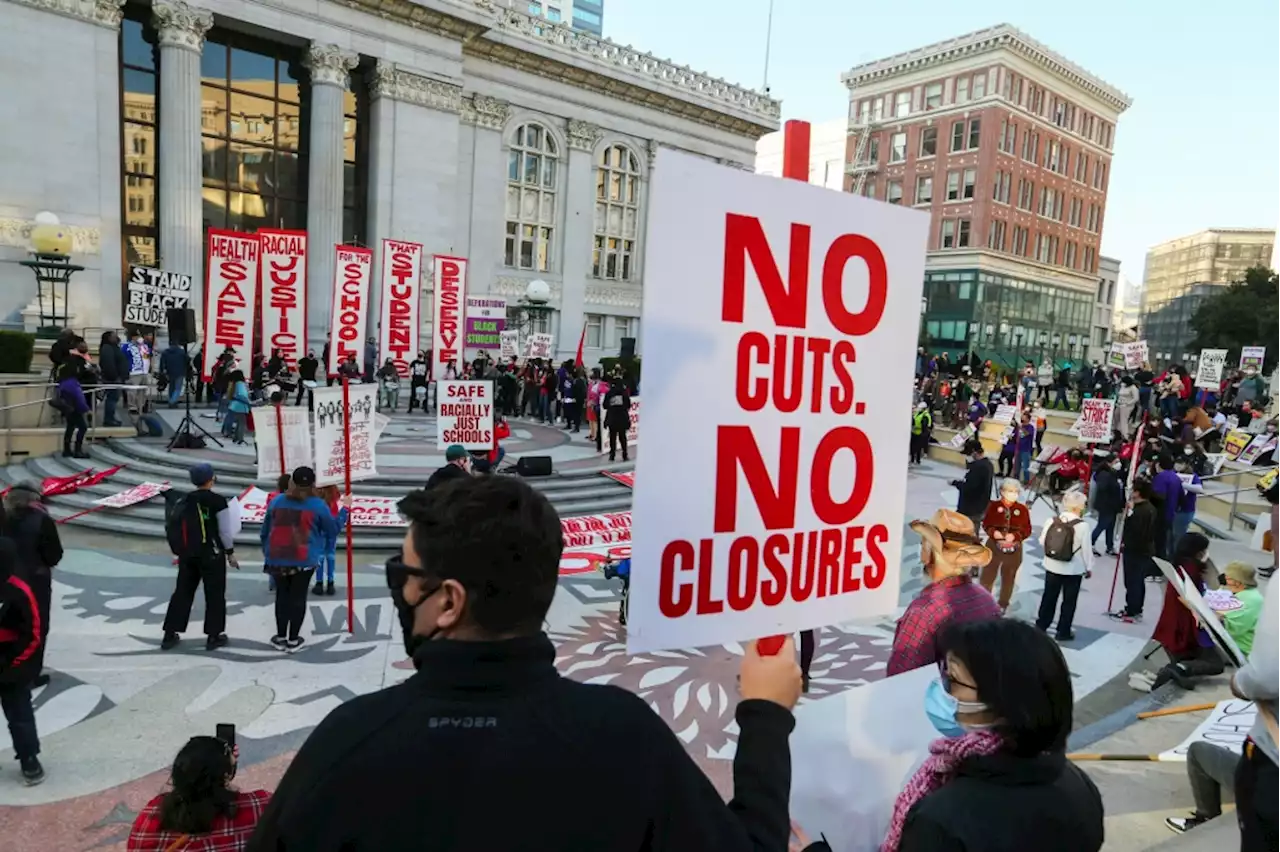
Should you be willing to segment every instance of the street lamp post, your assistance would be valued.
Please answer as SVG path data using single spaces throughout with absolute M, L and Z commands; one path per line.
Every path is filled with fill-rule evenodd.
M 69 229 L 62 227 L 54 213 L 43 212 L 36 215 L 30 238 L 32 248 L 31 259 L 18 262 L 31 270 L 36 278 L 39 315 L 36 336 L 44 338 L 57 338 L 62 329 L 68 325 L 69 311 L 68 289 L 71 276 L 86 267 L 71 263 L 69 256 L 72 243 Z M 61 306 L 59 306 L 59 290 L 61 290 Z

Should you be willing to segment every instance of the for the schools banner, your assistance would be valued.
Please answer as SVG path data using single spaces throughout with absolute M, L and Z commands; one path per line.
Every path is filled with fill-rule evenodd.
M 380 334 L 380 359 L 392 359 L 400 377 L 409 378 L 410 364 L 418 355 L 421 322 L 420 293 L 422 268 L 423 246 L 418 243 L 384 239 L 382 244 Z
M 467 280 L 468 262 L 466 258 L 440 255 L 434 255 L 433 260 L 433 325 L 432 362 L 433 378 L 438 381 L 444 380 L 446 367 L 452 362 L 457 366 L 463 359 L 463 325 Z
M 369 289 L 372 265 L 372 250 L 360 247 L 337 245 L 330 329 L 330 346 L 329 363 L 325 365 L 329 375 L 336 375 L 339 366 L 352 355 L 363 373 Z
M 297 361 L 305 355 L 307 348 L 307 294 L 306 283 L 307 253 L 307 236 L 305 231 L 262 229 L 257 232 L 261 242 L 262 257 L 261 272 L 261 330 L 262 350 L 268 357 L 277 349 L 292 371 L 297 371 Z
M 238 359 L 246 364 L 253 352 L 254 325 L 260 256 L 260 242 L 257 235 L 210 228 L 207 240 L 204 339 L 202 374 L 206 381 L 211 380 L 213 367 L 221 353 L 228 347 L 234 349 Z

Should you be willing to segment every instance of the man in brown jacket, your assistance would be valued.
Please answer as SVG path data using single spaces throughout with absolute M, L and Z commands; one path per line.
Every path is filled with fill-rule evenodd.
M 982 525 L 988 536 L 987 546 L 992 554 L 992 559 L 981 569 L 980 584 L 990 592 L 993 588 L 998 573 L 1001 586 L 998 603 L 1002 612 L 1007 611 L 1013 591 L 1017 572 L 1022 562 L 1022 542 L 1032 534 L 1029 507 L 1019 501 L 1021 487 L 1017 479 L 1005 479 L 1001 485 L 999 499 L 990 503 L 984 515 Z

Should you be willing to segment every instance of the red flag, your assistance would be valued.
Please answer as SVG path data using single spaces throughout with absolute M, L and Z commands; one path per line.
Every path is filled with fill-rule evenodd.
M 576 366 L 580 367 L 584 367 L 584 358 L 583 353 L 585 341 L 585 334 L 587 327 L 585 320 L 581 333 L 575 360 Z
M 93 468 L 86 469 L 76 474 L 64 477 L 46 477 L 42 483 L 42 496 L 47 497 L 73 493 L 80 488 L 95 485 L 103 481 L 122 469 L 124 465 L 118 465 L 101 472 L 95 473 Z

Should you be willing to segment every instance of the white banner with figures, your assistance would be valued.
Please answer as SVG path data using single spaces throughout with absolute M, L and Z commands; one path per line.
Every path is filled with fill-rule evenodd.
M 1198 741 L 1221 747 L 1235 753 L 1242 753 L 1244 742 L 1257 718 L 1256 707 L 1252 701 L 1233 698 L 1218 702 L 1205 719 L 1178 746 L 1158 754 L 1161 761 L 1185 761 L 1191 745 Z
M 254 409 L 255 433 L 257 460 L 257 480 L 274 483 L 274 479 L 285 473 L 290 473 L 299 466 L 314 467 L 309 418 L 310 411 L 302 407 L 265 405 Z M 284 465 L 281 469 L 281 456 L 279 438 L 282 432 L 284 437 Z M 277 425 L 277 411 L 280 421 Z
M 528 350 L 527 357 L 546 360 L 552 357 L 554 343 L 554 339 L 552 335 L 548 333 L 531 333 L 528 337 L 527 342 Z
M 444 449 L 451 445 L 459 444 L 470 450 L 491 450 L 493 446 L 494 422 L 494 387 L 491 381 L 462 381 L 446 380 L 438 383 L 437 448 Z
M 891 614 L 897 607 L 906 477 L 876 468 L 875 459 L 905 459 L 909 435 L 889 413 L 909 409 L 929 221 L 927 214 L 789 180 L 751 174 L 662 147 L 658 152 L 650 189 L 644 307 L 646 452 L 639 458 L 634 495 L 635 562 L 652 568 L 632 575 L 627 632 L 629 653 L 704 646 Z M 774 352 L 808 352 L 795 370 L 780 371 Z M 709 383 L 695 380 L 700 374 L 736 378 Z M 855 359 L 855 350 L 877 353 L 874 359 Z
M 1091 443 L 1105 443 L 1111 440 L 1113 432 L 1112 420 L 1113 422 L 1115 401 L 1110 399 L 1089 398 L 1084 400 L 1079 415 L 1069 431 L 1081 441 Z
M 1208 389 L 1216 391 L 1220 388 L 1227 356 L 1227 349 L 1202 349 L 1198 361 L 1194 387 Z
M 1248 346 L 1242 347 L 1240 356 L 1239 369 L 1243 370 L 1250 367 L 1255 369 L 1261 371 L 1265 362 L 1266 350 L 1266 346 Z
M 313 416 L 317 485 L 344 484 L 346 471 L 346 450 L 344 444 L 344 431 L 349 432 L 350 450 L 350 481 L 357 481 L 377 476 L 376 459 L 376 444 L 380 428 L 375 416 L 377 384 L 348 384 L 348 404 L 344 406 L 343 389 L 341 385 L 317 388 L 314 392 L 314 411 Z
M 500 353 L 502 360 L 507 361 L 518 357 L 520 352 L 520 334 L 519 330 L 505 330 L 500 333 Z
M 167 272 L 146 266 L 131 266 L 129 278 L 126 287 L 126 302 L 123 315 L 123 324 L 151 327 L 161 327 L 167 324 L 167 309 L 192 307 L 191 301 L 193 280 L 191 275 Z

